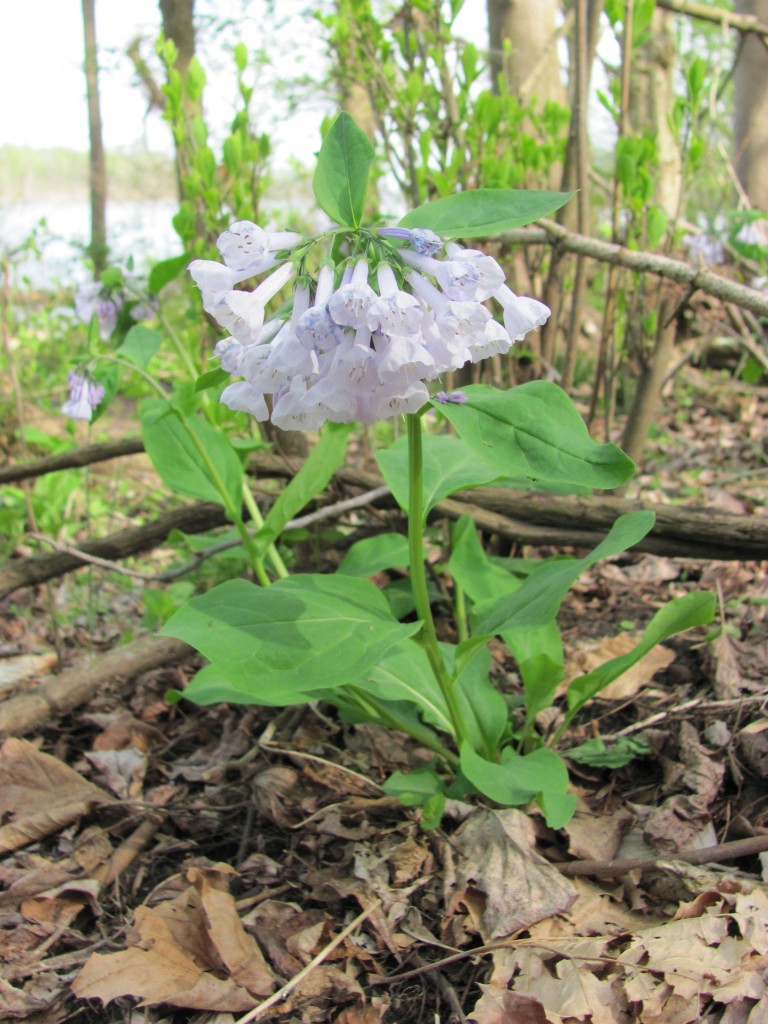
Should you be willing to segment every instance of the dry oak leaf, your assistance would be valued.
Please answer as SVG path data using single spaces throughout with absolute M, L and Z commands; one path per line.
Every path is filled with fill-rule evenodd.
M 40 752 L 32 743 L 16 738 L 8 738 L 0 748 L 0 819 L 7 822 L 0 827 L 0 853 L 11 851 L 60 830 L 88 813 L 94 806 L 114 802 L 112 797 L 80 776 L 77 772 L 53 756 Z
M 164 1003 L 183 1008 L 239 1013 L 251 1009 L 260 997 L 268 995 L 275 989 L 275 980 L 253 938 L 246 933 L 238 916 L 233 898 L 225 889 L 226 875 L 232 872 L 225 864 L 212 869 L 191 868 L 187 877 L 192 884 L 175 899 L 153 908 L 142 906 L 137 909 L 129 940 L 134 942 L 133 948 L 107 955 L 93 954 L 71 987 L 80 998 L 98 998 L 105 1004 L 120 996 L 132 996 L 140 999 L 140 1007 Z
M 480 988 L 483 994 L 476 1004 L 472 1013 L 468 1020 L 468 1024 L 551 1024 L 541 1003 L 531 996 L 509 991 L 497 991 L 494 986 L 480 984 Z
M 535 851 L 535 836 L 530 818 L 522 812 L 512 809 L 494 811 L 479 810 L 466 819 L 454 835 L 452 843 L 455 857 L 455 891 L 447 894 L 449 914 L 463 903 L 475 918 L 475 924 L 485 942 L 508 936 L 541 920 L 567 910 L 578 896 L 575 887 Z
M 560 691 L 564 693 L 570 681 L 576 677 L 593 671 L 608 661 L 628 653 L 635 648 L 640 641 L 642 634 L 638 632 L 631 632 L 607 637 L 597 642 L 588 642 L 574 651 L 567 661 L 565 668 L 567 682 L 561 684 Z M 675 654 L 671 649 L 658 645 L 650 651 L 635 664 L 600 691 L 601 699 L 622 700 L 633 696 L 641 689 L 649 684 L 655 673 L 669 666 L 675 659 Z

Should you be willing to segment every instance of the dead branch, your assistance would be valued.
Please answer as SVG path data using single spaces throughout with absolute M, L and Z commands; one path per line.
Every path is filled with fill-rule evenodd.
M 676 13 L 722 25 L 725 29 L 733 28 L 743 33 L 753 33 L 764 38 L 768 39 L 768 26 L 760 22 L 757 16 L 735 12 L 719 7 L 711 7 L 702 3 L 698 3 L 693 0 L 657 0 L 657 6 Z
M 84 542 L 81 547 L 86 554 L 115 561 L 152 549 L 163 543 L 173 529 L 177 529 L 186 533 L 200 533 L 224 525 L 227 521 L 222 507 L 211 503 L 199 503 L 175 509 L 140 527 L 126 529 L 97 540 Z M 84 562 L 71 552 L 51 552 L 23 559 L 13 560 L 0 569 L 0 600 L 22 587 L 31 586 L 62 575 L 81 567 Z
M 559 871 L 566 876 L 597 875 L 615 877 L 623 875 L 634 870 L 646 871 L 651 870 L 667 869 L 677 860 L 693 865 L 700 865 L 718 863 L 759 854 L 768 851 L 768 836 L 760 835 L 744 839 L 732 841 L 707 848 L 678 852 L 674 854 L 652 858 L 625 858 L 612 861 L 582 860 L 555 864 Z
M 174 661 L 179 661 L 193 653 L 192 649 L 182 641 L 167 637 L 145 636 L 73 667 L 56 676 L 50 677 L 37 688 L 9 698 L 0 704 L 0 736 L 25 734 L 42 725 L 51 718 L 88 702 L 99 688 L 110 684 L 116 679 L 127 681 L 146 671 Z
M 759 316 L 768 317 L 768 294 L 733 281 L 702 266 L 696 266 L 684 261 L 648 252 L 628 249 L 622 246 L 573 232 L 553 221 L 541 218 L 537 227 L 516 229 L 498 236 L 499 240 L 511 244 L 549 244 L 561 251 L 578 253 L 599 261 L 641 272 L 646 272 L 687 285 L 727 302 L 731 302 Z
M 51 472 L 74 468 L 80 468 L 96 463 L 124 456 L 144 452 L 144 447 L 142 439 L 137 437 L 115 442 L 111 442 L 88 445 L 66 452 L 49 456 L 30 463 L 7 466 L 0 468 L 0 484 L 6 484 L 47 474 Z

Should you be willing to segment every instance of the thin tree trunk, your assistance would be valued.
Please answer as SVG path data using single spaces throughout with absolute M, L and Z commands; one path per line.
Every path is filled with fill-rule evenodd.
M 742 50 L 734 74 L 735 99 L 734 136 L 734 161 L 739 180 L 752 206 L 768 212 L 768 175 L 765 170 L 768 165 L 768 50 L 763 40 L 753 33 L 744 37 Z M 768 24 L 768 0 L 736 0 L 735 7 L 737 13 L 757 17 L 761 23 Z
M 91 237 L 89 253 L 93 263 L 94 275 L 97 279 L 107 265 L 106 218 L 107 183 L 106 163 L 103 143 L 98 81 L 98 57 L 95 22 L 95 0 L 82 0 L 85 52 L 84 62 L 87 91 L 90 157 L 89 161 L 91 221 Z

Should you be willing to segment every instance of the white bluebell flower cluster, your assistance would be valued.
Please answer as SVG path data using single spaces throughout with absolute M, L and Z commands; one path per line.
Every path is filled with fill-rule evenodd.
M 337 265 L 326 259 L 314 280 L 306 271 L 305 255 L 317 241 L 289 232 L 267 232 L 249 221 L 234 223 L 217 241 L 224 263 L 199 259 L 190 265 L 190 273 L 201 291 L 204 308 L 230 334 L 215 347 L 224 370 L 242 378 L 225 389 L 220 400 L 232 409 L 245 411 L 285 429 L 316 430 L 326 421 L 372 423 L 398 414 L 416 412 L 430 397 L 425 383 L 466 364 L 507 352 L 517 339 L 546 322 L 550 309 L 534 299 L 517 296 L 506 286 L 504 273 L 494 259 L 478 251 L 443 241 L 430 230 L 394 228 L 348 234 L 350 253 Z M 267 318 L 269 302 L 294 278 L 292 310 L 286 318 Z M 240 290 L 236 285 L 270 271 L 252 291 Z M 495 319 L 486 301 L 495 300 L 501 307 L 502 323 Z

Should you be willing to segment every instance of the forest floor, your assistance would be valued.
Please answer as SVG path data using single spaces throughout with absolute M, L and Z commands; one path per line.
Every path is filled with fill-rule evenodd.
M 128 682 L 107 675 L 87 702 L 3 743 L 0 763 L 0 1019 L 55 1024 L 62 1021 L 221 1024 L 252 1020 L 307 1024 L 583 1024 L 763 1024 L 768 1016 L 768 853 L 768 694 L 768 563 L 696 560 L 632 553 L 600 563 L 579 579 L 560 618 L 572 675 L 627 650 L 656 609 L 670 598 L 701 587 L 718 594 L 720 612 L 715 629 L 688 632 L 659 648 L 602 694 L 574 726 L 566 746 L 596 736 L 641 738 L 653 752 L 619 769 L 570 765 L 578 812 L 565 828 L 552 832 L 538 814 L 452 802 L 438 830 L 422 830 L 419 813 L 382 794 L 381 783 L 392 771 L 421 765 L 426 755 L 403 737 L 368 726 L 345 726 L 324 706 L 287 709 L 169 706 L 162 696 L 194 673 L 195 660 L 154 669 Z M 671 402 L 650 443 L 646 471 L 633 482 L 631 493 L 663 503 L 764 517 L 768 503 L 768 390 L 692 370 L 686 372 L 685 403 Z M 33 692 L 53 663 L 51 599 L 69 667 L 142 631 L 141 586 L 93 569 L 20 591 L 0 603 L 1 697 Z M 99 614 L 76 611 L 87 573 L 98 596 Z M 515 690 L 517 679 L 498 655 L 499 685 Z M 147 473 L 142 457 L 121 460 L 119 473 Z M 141 558 L 144 568 L 163 565 L 163 551 Z

